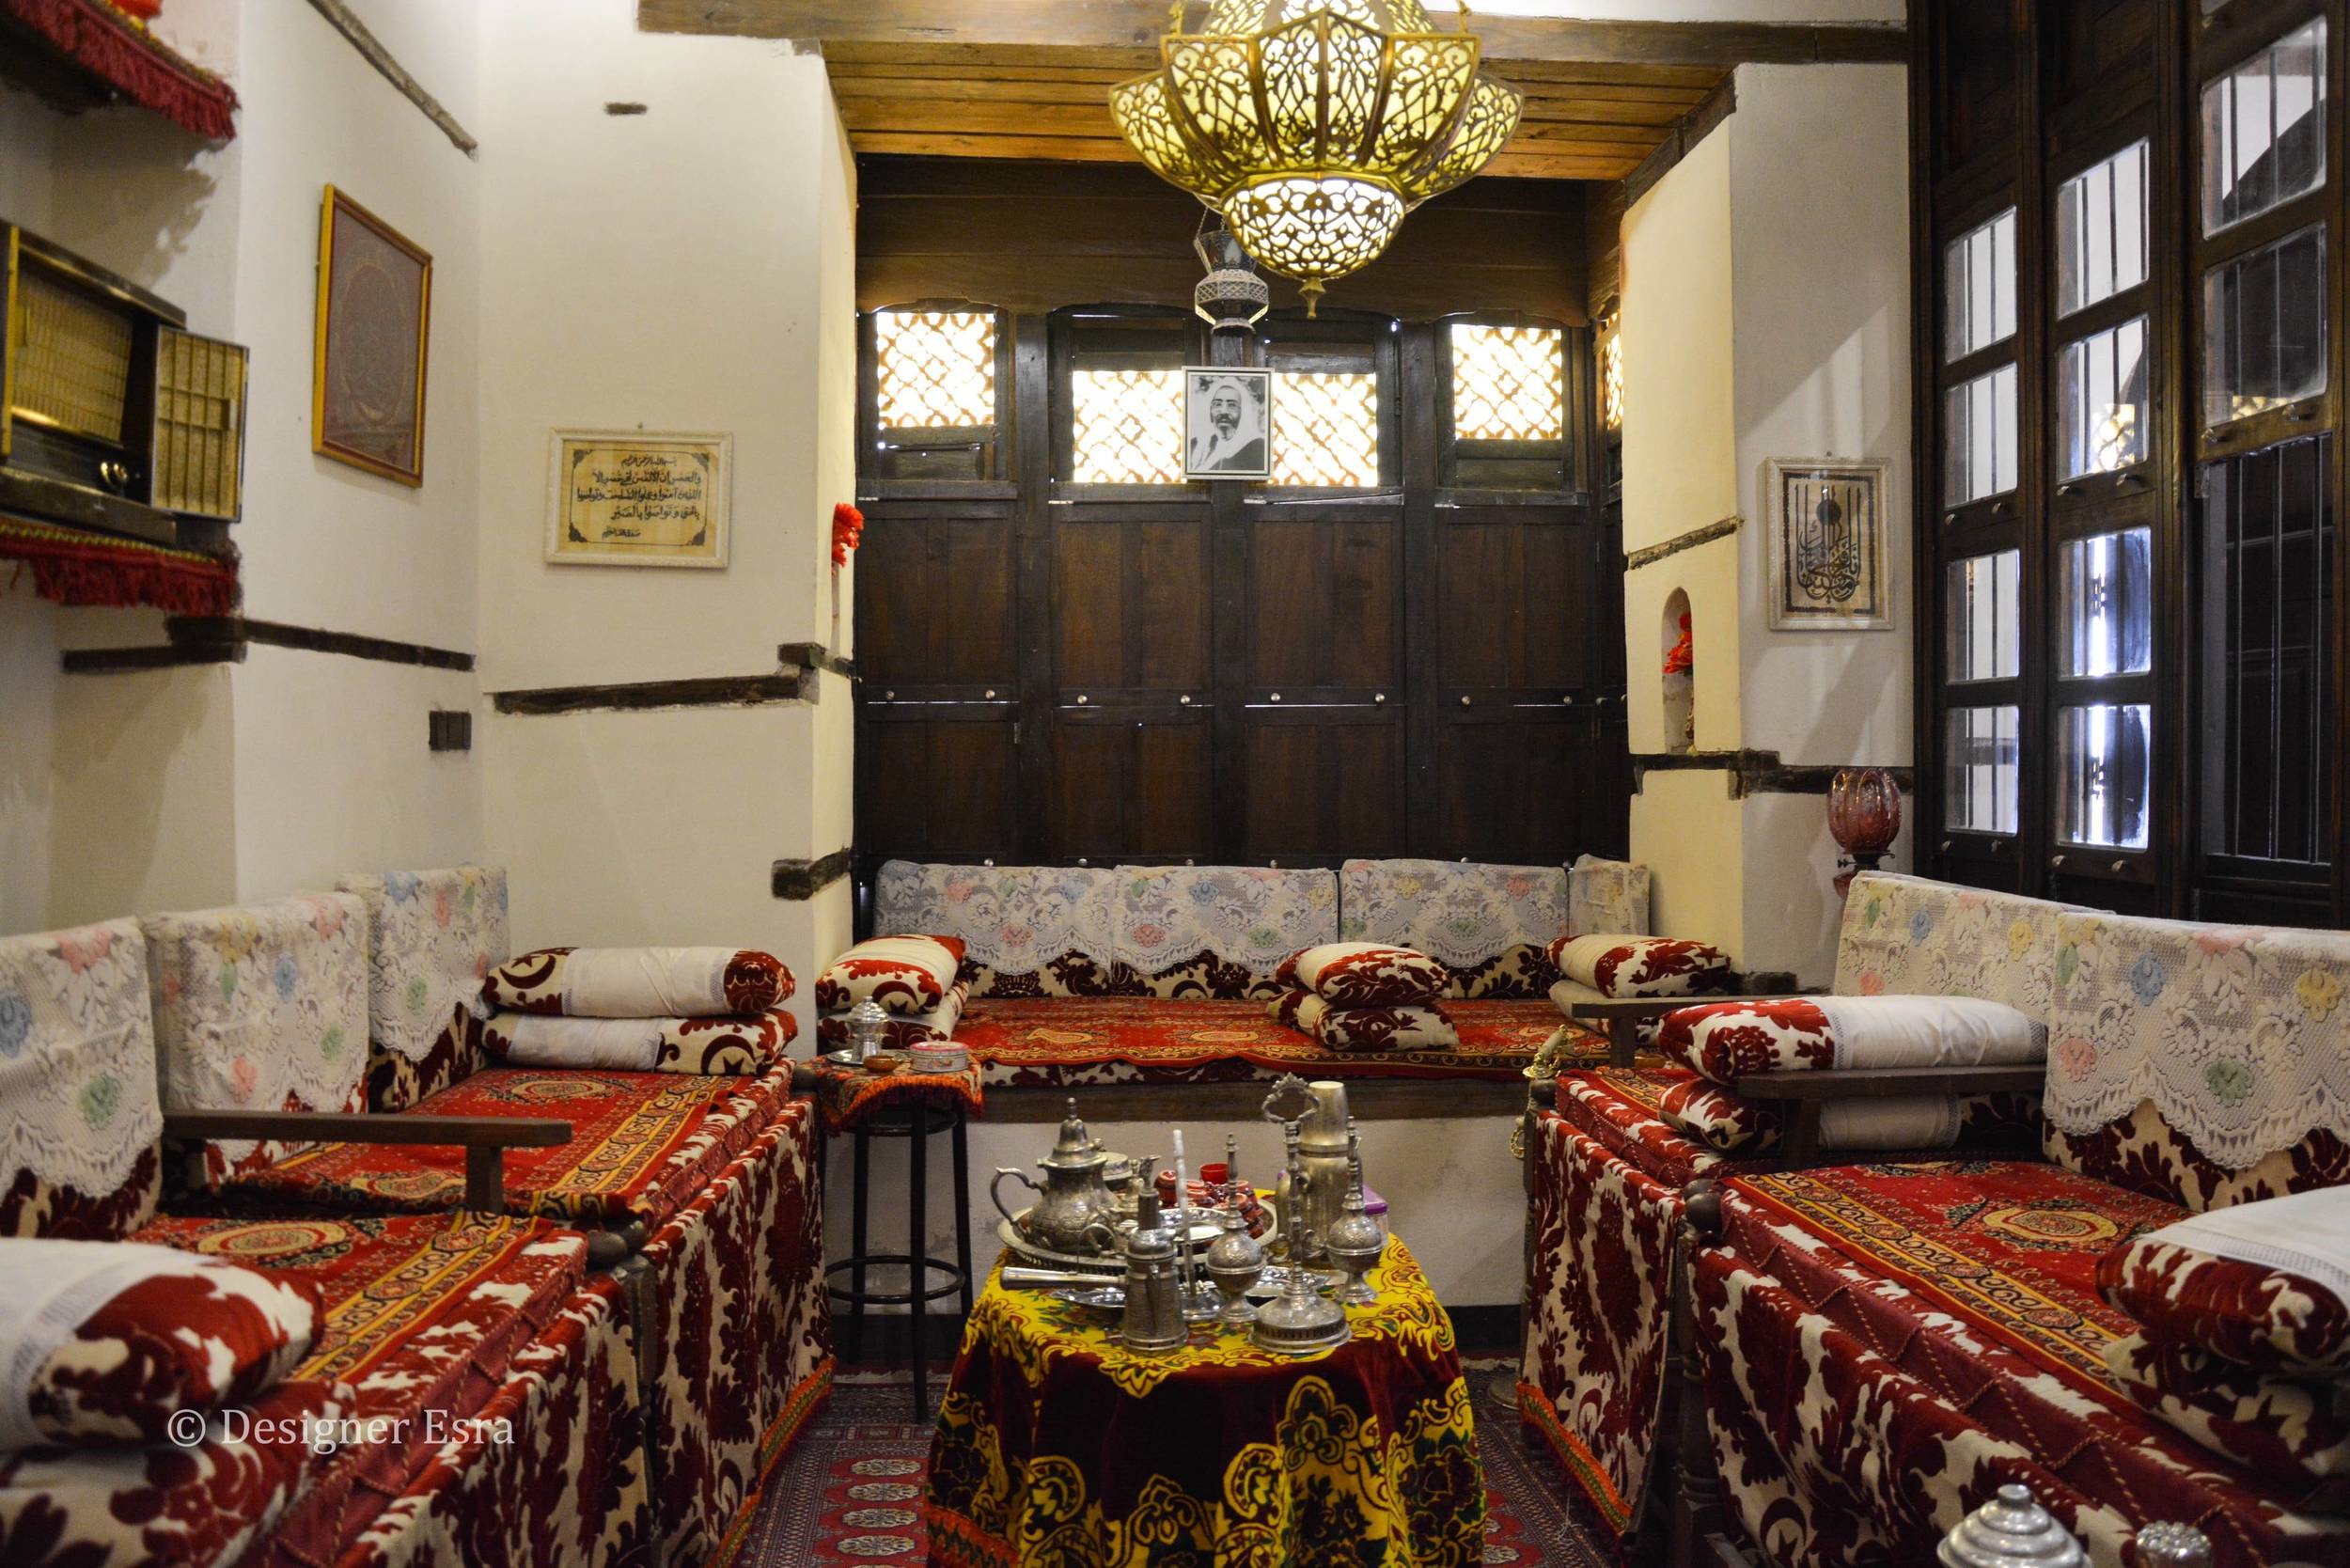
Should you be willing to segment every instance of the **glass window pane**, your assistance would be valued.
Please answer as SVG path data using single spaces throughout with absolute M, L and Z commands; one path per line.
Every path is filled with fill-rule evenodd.
M 1371 372 L 1308 372 L 1281 370 L 1274 375 L 1272 484 L 1372 488 L 1380 483 L 1378 377 Z
M 992 312 L 882 311 L 875 313 L 876 422 L 883 429 L 964 429 L 995 424 L 996 318 Z
M 2017 371 L 2011 364 L 1951 388 L 1946 393 L 1946 505 L 1955 507 L 2014 489 L 2017 482 Z
M 2071 541 L 2061 547 L 2060 564 L 2060 672 L 2066 677 L 2098 677 L 2150 671 L 2153 613 L 2151 530 L 2141 527 Z
M 2212 427 L 2325 392 L 2327 381 L 2326 342 L 2326 232 L 2322 226 L 2306 229 L 2217 267 L 2205 274 L 2203 296 L 2204 421 Z
M 2066 843 L 2140 849 L 2148 844 L 2148 811 L 2151 773 L 2148 705 L 2070 706 L 2058 711 L 2058 839 Z
M 2059 359 L 2060 436 L 2058 454 L 2061 478 L 2113 472 L 2140 462 L 2145 455 L 2148 368 L 2146 354 L 2147 318 L 2140 317 L 2063 346 Z
M 2325 136 L 2326 24 L 2322 17 L 2304 25 L 2204 86 L 2201 104 L 2202 225 L 2208 235 L 2316 188 L 2326 180 Z
M 1952 561 L 1949 567 L 1945 611 L 1948 621 L 1946 645 L 1949 682 L 1955 682 L 2012 678 L 2020 672 L 2019 591 L 2021 552 L 2010 550 Z
M 2060 189 L 2057 207 L 2059 314 L 2068 314 L 2145 282 L 2148 275 L 2146 223 L 2149 143 L 2142 140 L 2067 180 Z
M 1463 440 L 1558 441 L 1564 436 L 1563 333 L 1557 329 L 1455 323 L 1449 329 L 1454 436 Z M 1613 400 L 1608 403 L 1610 429 L 1621 423 Z M 1606 346 L 1615 343 L 1612 328 L 1604 334 Z
M 1183 399 L 1181 368 L 1104 370 L 1073 369 L 1071 373 L 1073 433 L 1071 480 L 1082 483 L 1183 483 Z
M 2012 336 L 2015 330 L 2015 211 L 2011 209 L 1952 242 L 1945 248 L 1946 360 L 1955 360 Z
M 1996 833 L 2015 832 L 2018 795 L 2019 709 L 2013 706 L 1952 709 L 1947 715 L 1945 770 L 1945 821 L 1947 827 Z

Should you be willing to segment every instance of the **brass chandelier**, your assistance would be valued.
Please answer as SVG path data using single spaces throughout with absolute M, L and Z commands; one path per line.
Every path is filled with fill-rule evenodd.
M 1378 258 L 1411 208 L 1477 174 L 1511 138 L 1523 106 L 1518 91 L 1480 72 L 1481 43 L 1466 30 L 1466 5 L 1457 32 L 1436 32 L 1419 0 L 1212 0 L 1203 32 L 1183 32 L 1183 0 L 1175 0 L 1159 71 L 1114 86 L 1109 102 L 1121 133 L 1154 171 L 1217 212 L 1259 264 L 1300 281 L 1311 315 L 1325 284 Z

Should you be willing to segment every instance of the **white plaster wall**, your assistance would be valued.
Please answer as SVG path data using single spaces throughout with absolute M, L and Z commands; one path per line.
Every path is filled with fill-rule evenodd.
M 1723 128 L 1731 164 L 1735 399 L 1740 510 L 1750 521 L 1737 541 L 1743 601 L 1739 616 L 1743 745 L 1778 752 L 1787 763 L 1907 765 L 1912 756 L 1912 631 L 1907 103 L 1903 66 L 1741 67 L 1737 110 Z M 1769 627 L 1765 464 L 1771 457 L 1877 459 L 1888 463 L 1885 560 L 1894 627 L 1869 633 L 1775 632 Z M 1821 797 L 1760 794 L 1745 802 L 1744 959 L 1751 967 L 1795 970 L 1810 980 L 1828 978 L 1841 906 L 1830 883 L 1836 855 Z
M 60 685 L 52 762 L 55 800 L 49 844 L 47 913 L 14 929 L 49 929 L 126 915 L 213 905 L 235 898 L 239 824 L 232 807 L 237 784 L 231 666 L 207 666 L 159 671 L 68 678 Z
M 29 571 L 19 574 L 11 563 L 0 562 L 0 733 L 6 736 L 0 744 L 0 934 L 44 929 L 49 910 L 53 786 L 51 776 L 55 738 L 58 673 L 57 608 L 35 596 Z
M 52 165 L 56 116 L 28 94 L 0 86 L 0 215 L 43 232 L 51 220 Z

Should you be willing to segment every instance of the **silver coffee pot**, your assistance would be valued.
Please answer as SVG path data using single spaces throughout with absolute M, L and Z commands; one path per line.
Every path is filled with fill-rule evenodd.
M 1121 1237 L 1103 1223 L 1092 1227 L 1094 1245 L 1120 1255 L 1125 1264 L 1123 1314 L 1119 1333 L 1120 1343 L 1129 1351 L 1156 1354 L 1181 1349 L 1189 1342 L 1177 1271 L 1178 1242 L 1172 1231 L 1162 1228 L 1156 1194 L 1144 1192 L 1137 1200 L 1136 1230 Z
M 1036 1164 L 1046 1178 L 1042 1184 L 1013 1168 L 999 1168 L 990 1186 L 990 1195 L 997 1209 L 1029 1241 L 1051 1251 L 1079 1255 L 1110 1248 L 1090 1238 L 1089 1232 L 1115 1216 L 1117 1207 L 1104 1181 L 1104 1170 L 1111 1156 L 1089 1136 L 1072 1097 L 1053 1152 Z M 1037 1195 L 1037 1201 L 1022 1215 L 1015 1215 L 1000 1196 L 1001 1182 L 1008 1178 L 1020 1182 Z

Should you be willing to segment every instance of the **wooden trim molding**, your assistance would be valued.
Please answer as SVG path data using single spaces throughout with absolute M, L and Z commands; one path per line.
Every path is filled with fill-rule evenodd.
M 472 672 L 476 660 L 472 653 L 368 635 L 337 632 L 233 616 L 217 617 L 174 616 L 165 619 L 166 645 L 66 651 L 61 664 L 66 673 L 111 673 L 204 664 L 243 662 L 248 646 L 256 644 L 461 672 Z
M 771 882 L 773 896 L 778 900 L 805 902 L 834 883 L 849 875 L 855 851 L 852 845 L 814 860 L 778 859 L 772 864 Z
M 1627 209 L 1660 181 L 1670 169 L 1735 110 L 1734 77 L 1725 79 L 1702 102 L 1684 116 L 1663 141 L 1623 180 L 1624 198 Z
M 835 655 L 821 643 L 816 642 L 784 643 L 778 650 L 779 661 L 786 665 L 807 669 L 821 669 L 854 680 L 855 673 L 854 659 Z
M 498 713 L 545 715 L 601 711 L 630 711 L 686 707 L 744 707 L 815 700 L 818 681 L 813 670 L 795 668 L 774 674 L 693 678 L 637 682 L 519 689 L 486 694 Z
M 479 145 L 433 96 L 405 70 L 343 0 L 309 0 L 313 8 L 350 42 L 361 56 L 426 116 L 462 151 L 471 156 Z
M 1847 768 L 1872 764 L 1802 764 L 1783 762 L 1776 750 L 1743 749 L 1734 751 L 1633 754 L 1631 760 L 1634 793 L 1642 792 L 1647 773 L 1654 771 L 1721 772 L 1729 775 L 1729 798 L 1739 799 L 1757 793 L 1826 794 L 1836 774 Z M 1888 768 L 1904 794 L 1915 789 L 1915 771 L 1907 766 Z
M 1743 518 L 1733 515 L 1680 535 L 1657 544 L 1625 552 L 1624 564 L 1627 572 L 1650 565 L 1687 550 L 1735 535 L 1743 525 Z

